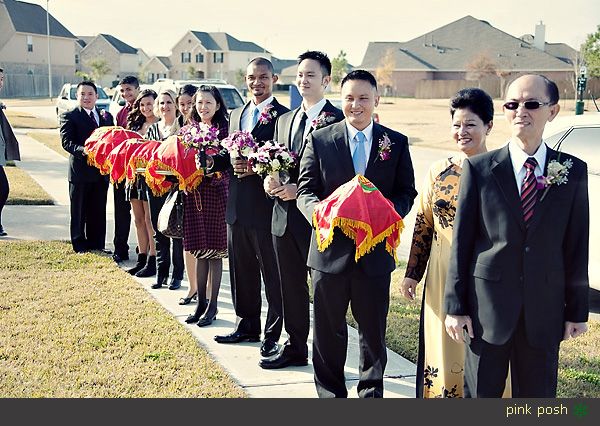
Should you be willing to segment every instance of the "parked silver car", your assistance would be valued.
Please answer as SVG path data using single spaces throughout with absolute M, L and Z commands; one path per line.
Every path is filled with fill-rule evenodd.
M 77 98 L 77 84 L 69 83 L 64 84 L 56 101 L 56 108 L 57 120 L 59 120 L 61 114 L 74 108 L 78 105 Z M 95 105 L 101 110 L 103 109 L 109 112 L 110 98 L 101 87 L 97 87 L 98 93 L 98 99 Z
M 560 145 L 560 150 L 573 155 L 586 162 L 588 167 L 588 187 L 590 215 L 590 238 L 589 275 L 591 287 L 600 290 L 600 221 L 596 215 L 600 208 L 600 113 L 590 112 L 582 115 L 570 116 L 559 116 L 545 127 L 544 139 L 548 146 L 556 148 L 556 144 L 560 141 L 561 137 L 565 136 Z

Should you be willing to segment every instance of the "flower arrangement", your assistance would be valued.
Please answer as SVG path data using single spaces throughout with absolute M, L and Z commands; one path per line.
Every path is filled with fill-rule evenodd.
M 569 169 L 572 167 L 573 163 L 571 159 L 567 159 L 562 163 L 556 160 L 553 160 L 548 163 L 547 171 L 547 175 L 537 177 L 536 189 L 540 190 L 545 189 L 545 190 L 540 200 L 541 202 L 544 198 L 551 185 L 559 185 L 566 184 L 568 180 Z
M 232 133 L 220 143 L 228 152 L 231 158 L 248 158 L 250 154 L 256 151 L 257 145 L 251 133 L 250 132 L 238 130 Z
M 254 172 L 261 175 L 273 174 L 287 171 L 294 167 L 297 158 L 295 153 L 291 152 L 284 146 L 275 141 L 267 141 L 262 145 L 253 153 L 249 155 L 249 161 Z
M 108 119 L 106 110 L 104 109 L 100 109 L 100 116 L 106 121 Z
M 184 126 L 180 129 L 179 133 L 182 137 L 182 144 L 188 149 L 192 148 L 203 152 L 207 155 L 216 155 L 221 149 L 221 145 L 217 135 L 219 131 L 217 127 L 208 125 L 204 123 L 195 123 Z
M 323 111 L 320 115 L 315 118 L 311 123 L 312 128 L 315 130 L 319 129 L 328 125 L 335 121 L 335 114 L 331 112 Z
M 383 136 L 378 142 L 378 154 L 381 160 L 383 161 L 387 160 L 391 158 L 391 147 L 393 144 L 390 140 L 386 132 Z
M 262 111 L 260 115 L 258 120 L 261 125 L 265 125 L 270 123 L 271 121 L 277 117 L 277 111 L 273 110 L 273 105 L 268 103 Z

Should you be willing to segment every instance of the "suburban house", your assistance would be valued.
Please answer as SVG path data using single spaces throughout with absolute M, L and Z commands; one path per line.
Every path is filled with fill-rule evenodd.
M 545 26 L 541 23 L 537 25 L 535 36 L 528 35 L 518 38 L 499 30 L 487 22 L 470 16 L 465 17 L 406 42 L 370 42 L 360 67 L 377 73 L 383 91 L 398 96 L 425 98 L 447 98 L 462 87 L 479 85 L 495 97 L 501 96 L 507 84 L 519 75 L 527 73 L 540 73 L 557 82 L 562 95 L 573 96 L 573 83 L 574 61 L 577 51 L 563 43 L 545 43 Z
M 163 56 L 154 56 L 147 61 L 142 67 L 140 75 L 143 81 L 150 84 L 161 78 L 171 78 L 170 76 L 171 62 L 169 57 Z
M 75 76 L 76 37 L 51 15 L 49 15 L 49 24 L 50 36 L 48 41 L 47 32 L 47 19 L 46 10 L 38 5 L 12 0 L 0 0 L 0 65 L 4 70 L 6 77 L 5 84 L 2 95 L 6 97 L 21 96 L 48 96 L 48 42 L 50 43 L 52 82 L 53 95 L 57 95 L 61 88 L 63 83 L 72 81 Z
M 105 60 L 110 71 L 99 80 L 95 82 L 102 86 L 114 87 L 120 79 L 127 75 L 132 75 L 137 76 L 142 65 L 148 62 L 149 58 L 147 54 L 141 49 L 135 48 L 115 37 L 108 34 L 99 34 L 94 37 L 79 37 L 79 44 L 84 43 L 80 51 L 78 59 L 81 71 L 88 73 L 91 71 L 90 63 L 96 60 Z
M 209 78 L 223 79 L 233 84 L 239 84 L 240 73 L 244 71 L 249 61 L 258 56 L 262 56 L 271 60 L 271 53 L 253 42 L 241 41 L 225 32 L 212 32 L 188 31 L 174 46 L 169 57 L 171 65 L 168 78 L 176 79 Z

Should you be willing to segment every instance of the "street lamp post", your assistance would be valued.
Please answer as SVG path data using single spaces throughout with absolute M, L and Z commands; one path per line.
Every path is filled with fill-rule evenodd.
M 46 0 L 47 5 L 46 9 L 47 27 L 47 40 L 48 44 L 47 48 L 48 54 L 47 52 L 48 70 L 48 81 L 49 97 L 51 101 L 52 99 L 52 74 L 51 63 L 50 44 L 50 40 L 49 17 L 49 0 Z

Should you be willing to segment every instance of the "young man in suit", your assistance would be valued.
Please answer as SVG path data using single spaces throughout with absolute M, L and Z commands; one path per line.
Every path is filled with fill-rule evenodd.
M 308 365 L 308 352 L 307 341 L 310 327 L 309 310 L 309 298 L 307 258 L 311 232 L 311 226 L 302 215 L 296 205 L 297 180 L 299 169 L 298 165 L 290 173 L 290 183 L 280 184 L 268 175 L 265 180 L 265 191 L 274 198 L 273 215 L 271 229 L 282 290 L 284 326 L 289 337 L 282 349 L 275 357 L 262 359 L 259 364 L 262 368 L 271 369 Z M 299 56 L 296 84 L 303 99 L 300 107 L 281 116 L 277 121 L 275 133 L 275 140 L 297 154 L 299 162 L 304 146 L 304 140 L 314 129 L 324 127 L 344 119 L 343 113 L 324 98 L 324 93 L 331 79 L 331 63 L 326 54 L 316 51 L 307 51 Z
M 60 120 L 60 131 L 62 146 L 69 154 L 69 169 L 68 173 L 71 217 L 70 222 L 70 230 L 72 246 L 75 252 L 84 252 L 90 250 L 104 250 L 106 233 L 106 205 L 108 185 L 108 176 L 102 176 L 97 168 L 87 164 L 87 159 L 83 149 L 85 141 L 97 127 L 113 126 L 113 117 L 106 111 L 99 111 L 95 105 L 98 98 L 97 89 L 94 83 L 84 80 L 77 85 L 77 98 L 79 106 L 62 114 Z
M 383 375 L 387 359 L 385 340 L 386 320 L 389 304 L 390 275 L 396 266 L 393 258 L 386 250 L 384 241 L 355 262 L 355 242 L 336 229 L 331 245 L 323 253 L 318 250 L 314 228 L 311 237 L 308 259 L 314 291 L 313 362 L 318 397 L 347 397 L 344 373 L 347 345 L 347 327 L 345 315 L 349 304 L 358 324 L 360 355 L 358 393 L 360 397 L 383 397 Z M 300 166 L 297 206 L 310 224 L 315 206 L 356 175 L 361 174 L 368 178 L 394 206 L 400 216 L 406 217 L 417 194 L 414 185 L 414 174 L 406 136 L 373 122 L 372 114 L 379 101 L 376 79 L 365 70 L 355 70 L 342 79 L 342 98 L 345 120 L 313 132 L 308 136 Z M 386 136 L 392 141 L 389 156 L 382 157 L 379 149 Z
M 131 220 L 131 203 L 126 199 L 125 186 L 124 182 L 120 184 L 113 184 L 114 216 L 114 240 L 113 238 L 114 249 L 113 260 L 118 263 L 129 259 L 129 248 L 128 243 Z M 139 93 L 139 80 L 134 76 L 125 76 L 119 83 L 121 94 L 126 103 L 119 111 L 116 116 L 116 125 L 127 129 L 127 117 L 132 108 L 133 104 Z
M 461 180 L 451 257 L 445 293 L 446 330 L 453 339 L 466 342 L 465 379 L 465 397 L 501 397 L 509 364 L 513 380 L 512 397 L 556 397 L 559 345 L 561 340 L 580 335 L 587 330 L 588 308 L 588 271 L 589 211 L 586 164 L 573 156 L 550 149 L 541 139 L 545 125 L 559 113 L 559 92 L 555 83 L 540 75 L 525 75 L 512 82 L 507 91 L 504 113 L 511 130 L 511 138 L 505 147 L 465 160 Z M 567 180 L 561 184 L 549 182 L 540 188 L 535 183 L 553 174 L 552 169 L 557 166 L 566 173 Z
M 5 105 L 0 101 L 0 237 L 8 235 L 4 229 L 1 222 L 1 216 L 3 208 L 8 198 L 10 188 L 8 179 L 4 170 L 7 161 L 16 160 L 20 160 L 20 154 L 18 142 L 4 113 Z M 4 70 L 0 67 L 0 91 L 2 90 L 4 83 Z
M 282 328 L 282 316 L 280 283 L 270 231 L 273 202 L 264 192 L 261 178 L 250 170 L 247 160 L 237 159 L 230 163 L 236 175 L 230 179 L 226 216 L 228 227 L 228 249 L 232 294 L 236 314 L 240 319 L 235 330 L 227 335 L 215 336 L 215 340 L 220 343 L 236 343 L 246 341 L 259 341 L 261 329 L 261 272 L 265 285 L 265 291 L 268 303 L 268 311 L 260 353 L 264 356 L 271 356 L 278 352 L 278 342 Z M 277 79 L 270 61 L 259 56 L 250 62 L 246 71 L 246 83 L 251 95 L 251 100 L 244 106 L 234 110 L 231 114 L 229 131 L 244 130 L 251 132 L 254 138 L 258 143 L 273 139 L 277 118 L 290 110 L 279 104 L 272 94 L 273 86 Z M 215 157 L 215 169 L 223 168 L 229 161 L 228 156 Z

